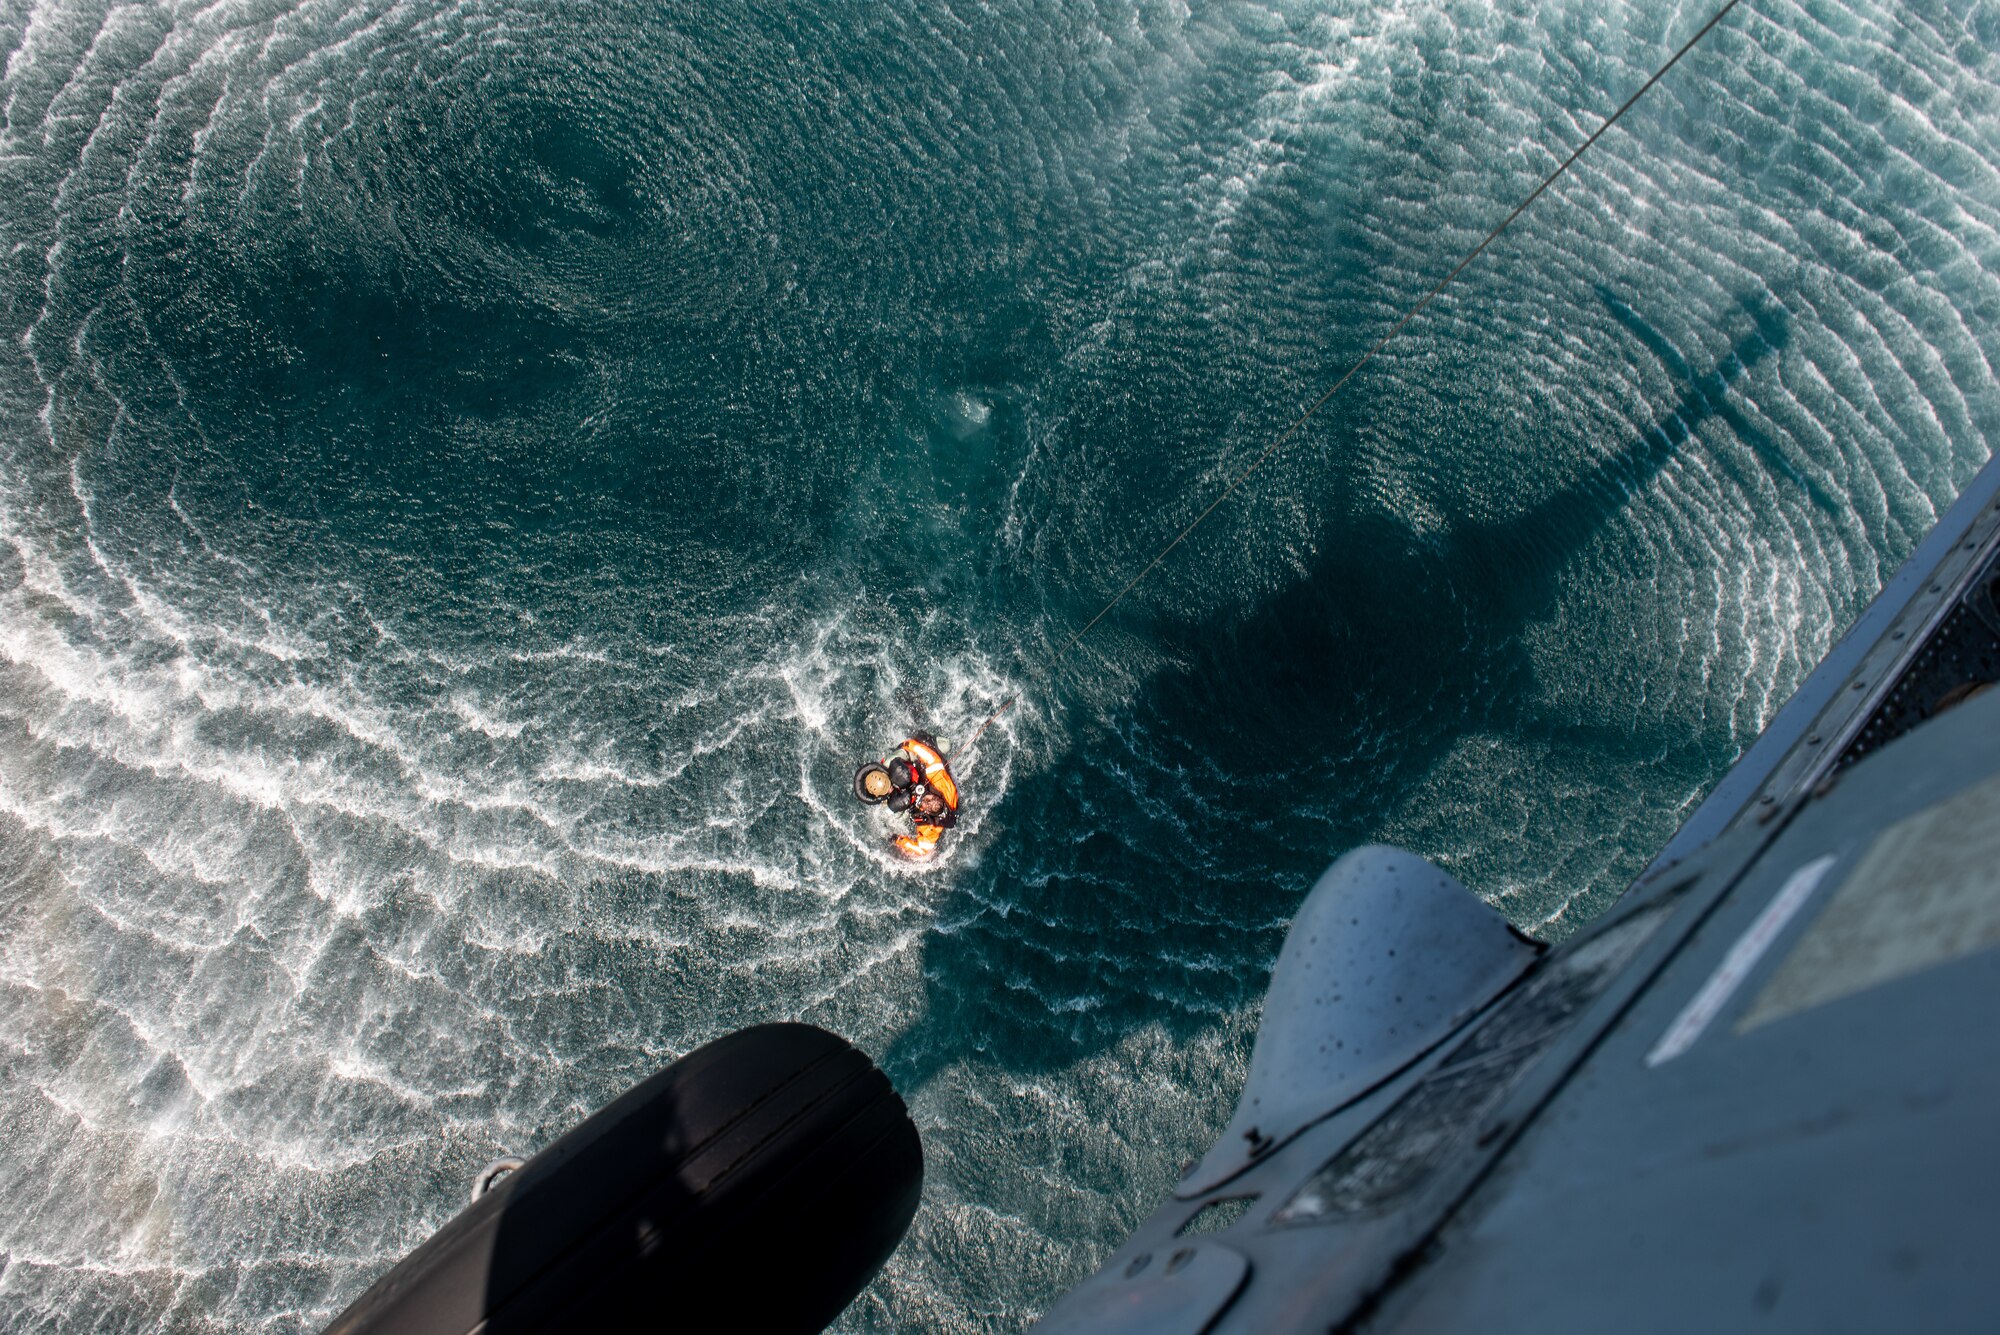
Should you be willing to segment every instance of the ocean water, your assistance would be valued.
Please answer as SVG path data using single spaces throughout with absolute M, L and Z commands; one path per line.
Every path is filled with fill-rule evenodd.
M 1531 931 L 1555 938 L 1611 903 L 1983 461 L 2000 421 L 2000 4 L 1751 0 L 1075 652 L 1061 641 L 1706 16 L 1682 5 L 1525 0 L 1490 3 L 627 3 L 5 0 L 0 6 L 0 1202 L 0 1330 L 310 1332 L 458 1208 L 481 1162 L 538 1147 L 657 1065 L 741 1024 L 797 1016 L 844 1032 L 887 1064 L 924 1132 L 930 1178 L 913 1232 L 841 1330 L 1018 1330 L 1119 1239 L 1228 1117 L 1284 924 L 1322 865 L 1358 842 L 1395 840 L 1433 857 Z M 1011 692 L 1023 700 L 961 764 L 970 815 L 934 867 L 899 866 L 848 780 L 916 723 L 957 741 Z

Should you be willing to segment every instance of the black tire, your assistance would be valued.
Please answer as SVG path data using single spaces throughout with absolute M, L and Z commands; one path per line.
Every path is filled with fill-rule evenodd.
M 901 1099 L 868 1057 L 830 1033 L 799 1023 L 750 1028 L 710 1043 L 643 1082 L 509 1174 L 374 1284 L 327 1329 L 327 1335 L 501 1335 L 580 1330 L 817 1332 L 840 1312 L 879 1270 L 904 1234 L 919 1202 L 923 1170 L 920 1142 Z
M 864 786 L 865 779 L 872 773 L 888 774 L 887 768 L 879 762 L 869 762 L 861 767 L 856 773 L 853 786 L 855 796 L 865 804 L 878 804 L 886 799 L 888 794 L 878 797 L 867 792 Z

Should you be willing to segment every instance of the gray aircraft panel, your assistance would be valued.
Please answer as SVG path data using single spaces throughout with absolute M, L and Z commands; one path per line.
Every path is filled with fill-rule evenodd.
M 1432 1025 L 1410 1028 L 1409 1065 L 1342 1108 L 1329 1098 L 1367 1085 L 1315 1060 L 1261 1063 L 1258 1108 L 1299 1106 L 1296 1131 L 1254 1155 L 1226 1142 L 1143 1224 L 1100 1271 L 1050 1311 L 1046 1330 L 1139 1331 L 1168 1296 L 1161 1264 L 1193 1274 L 1213 1246 L 1245 1260 L 1204 1335 L 1340 1330 L 1437 1331 L 1983 1330 L 2000 1328 L 2000 1270 L 1987 1264 L 2000 1163 L 1991 1133 L 2000 1099 L 2000 697 L 2000 599 L 2000 461 L 1991 463 L 1690 824 L 1610 914 L 1543 958 L 1494 1000 L 1474 969 L 1445 969 L 1426 984 L 1473 999 L 1477 1012 L 1438 1042 Z M 1301 910 L 1300 923 L 1330 920 L 1323 895 L 1382 908 L 1350 941 L 1383 952 L 1452 917 L 1438 903 L 1367 893 L 1373 863 L 1337 862 Z M 1389 1012 L 1375 1005 L 1278 1007 L 1287 1041 L 1259 1047 L 1309 1053 L 1343 1038 L 1373 1052 L 1387 1037 L 1350 1031 Z M 1324 981 L 1303 941 L 1287 940 L 1273 995 L 1315 996 Z M 1347 951 L 1327 954 L 1342 978 L 1384 977 Z
M 1990 782 L 2000 767 L 2000 693 L 1990 693 L 1868 759 L 1800 813 L 1522 1136 L 1366 1328 L 1388 1333 L 1466 1330 L 1602 1331 L 1859 1330 L 1991 1331 L 2000 1321 L 2000 1277 L 1992 1263 L 1993 1202 L 2000 1197 L 2000 1148 L 1992 1136 L 2000 1089 L 2000 952 L 1920 952 L 1924 964 L 1747 1028 L 1740 1022 L 1841 903 L 1841 887 L 1897 822 Z M 1794 875 L 1830 854 L 1836 860 L 1821 884 L 1746 967 L 1729 970 Z M 1690 1044 L 1649 1065 L 1666 1036 L 1718 977 L 1734 985 Z M 1929 881 L 1920 858 L 1900 885 L 1892 871 L 1874 892 L 1920 904 Z M 2000 865 L 1976 881 L 1989 905 L 2000 900 Z

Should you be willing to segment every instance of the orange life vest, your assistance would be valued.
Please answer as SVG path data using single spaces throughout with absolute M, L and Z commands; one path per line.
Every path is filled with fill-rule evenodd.
M 943 757 L 936 749 L 912 737 L 902 744 L 901 749 L 919 768 L 927 785 L 943 797 L 949 810 L 957 811 L 959 804 L 959 793 Z
M 955 812 L 959 806 L 959 792 L 943 757 L 934 747 L 912 737 L 901 744 L 900 749 L 920 771 L 924 783 L 943 799 L 948 809 Z M 945 827 L 918 820 L 914 836 L 898 836 L 894 841 L 896 847 L 907 857 L 919 860 L 930 857 L 934 853 Z
M 894 843 L 898 850 L 914 861 L 931 857 L 944 831 L 943 827 L 930 824 L 918 824 L 914 836 L 896 836 Z

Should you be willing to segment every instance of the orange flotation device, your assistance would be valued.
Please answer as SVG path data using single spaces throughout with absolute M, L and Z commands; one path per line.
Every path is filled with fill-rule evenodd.
M 922 740 L 914 738 L 905 741 L 900 749 L 922 773 L 925 783 L 943 797 L 949 810 L 956 811 L 959 805 L 959 796 L 955 782 L 941 753 Z
M 904 740 L 899 749 L 921 775 L 925 785 L 942 798 L 948 811 L 955 813 L 959 806 L 959 792 L 942 754 L 931 744 L 918 738 Z M 947 826 L 926 821 L 918 817 L 914 836 L 897 836 L 893 842 L 899 851 L 913 860 L 925 859 L 933 854 Z
M 915 835 L 897 835 L 893 841 L 896 848 L 907 857 L 913 860 L 922 860 L 932 856 L 944 832 L 943 827 L 930 824 L 918 824 Z

